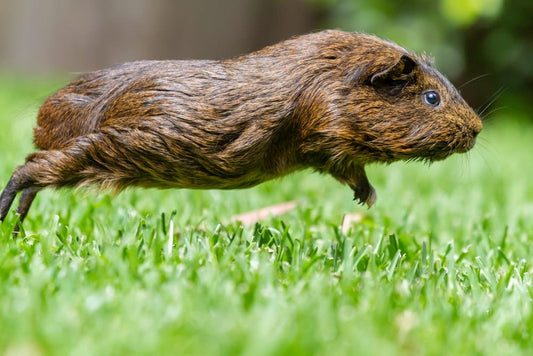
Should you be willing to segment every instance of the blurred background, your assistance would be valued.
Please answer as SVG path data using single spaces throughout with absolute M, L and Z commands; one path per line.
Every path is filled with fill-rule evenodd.
M 404 0 L 400 1 L 380 0 L 91 0 L 0 0 L 0 75 L 16 77 L 46 75 L 63 75 L 88 71 L 126 61 L 145 59 L 225 58 L 243 54 L 294 35 L 325 28 L 333 28 L 371 33 L 394 41 L 417 52 L 425 52 L 435 57 L 438 68 L 458 86 L 469 103 L 479 110 L 492 103 L 485 113 L 488 117 L 496 110 L 505 110 L 514 113 L 510 116 L 533 122 L 530 114 L 533 90 L 533 0 Z

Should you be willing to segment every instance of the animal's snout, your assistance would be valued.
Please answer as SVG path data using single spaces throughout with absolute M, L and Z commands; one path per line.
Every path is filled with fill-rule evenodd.
M 483 127 L 481 120 L 478 118 L 474 124 L 472 128 L 472 135 L 475 139 L 477 136 L 481 131 Z

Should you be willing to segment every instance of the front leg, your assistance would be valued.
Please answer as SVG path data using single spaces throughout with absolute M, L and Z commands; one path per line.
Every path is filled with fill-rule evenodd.
M 346 184 L 352 188 L 354 192 L 354 200 L 358 200 L 360 204 L 366 204 L 369 208 L 377 201 L 377 195 L 375 190 L 369 182 L 363 165 L 357 164 L 348 169 L 338 172 L 330 172 L 334 177 L 342 183 Z
M 359 200 L 359 204 L 366 204 L 370 208 L 376 202 L 377 198 L 377 194 L 373 186 L 369 182 L 367 178 L 366 173 L 362 169 L 362 174 L 359 178 L 359 181 L 354 185 L 349 185 L 354 191 L 354 200 Z

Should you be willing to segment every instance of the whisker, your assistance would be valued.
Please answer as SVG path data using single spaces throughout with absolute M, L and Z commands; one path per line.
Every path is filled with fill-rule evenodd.
M 477 114 L 481 117 L 485 113 L 487 109 L 491 107 L 501 96 L 504 93 L 505 89 L 506 88 L 502 87 L 499 89 L 488 99 L 489 101 L 486 105 L 482 105 L 481 108 L 478 109 L 479 113 Z
M 460 85 L 457 89 L 460 89 L 478 80 L 486 77 L 491 75 L 488 73 L 484 74 L 482 74 L 469 80 L 466 82 Z
M 491 146 L 489 141 L 484 137 L 478 137 L 477 141 L 476 146 L 479 146 L 481 152 L 482 151 L 486 152 L 491 156 L 493 156 L 497 154 L 497 153 L 492 146 Z
M 495 156 L 494 150 L 489 146 L 485 145 L 486 142 L 489 142 L 487 141 L 483 141 L 485 142 L 479 142 L 478 144 L 481 148 L 482 149 L 474 151 L 478 153 L 482 160 L 484 165 L 488 170 L 491 175 L 494 175 L 494 171 L 493 168 L 489 162 L 485 153 L 487 153 L 491 156 Z
M 477 110 L 480 114 L 487 110 L 487 108 L 491 106 L 494 101 L 498 99 L 503 93 L 504 89 L 503 87 L 502 87 L 497 90 L 488 98 L 486 103 L 482 104 Z
M 500 110 L 508 109 L 508 107 L 506 106 L 500 106 L 502 107 L 497 107 L 484 114 L 482 118 L 483 122 L 487 122 L 494 119 L 494 118 L 498 116 L 493 115 Z
M 465 173 L 465 175 L 467 171 L 469 175 L 472 175 L 472 166 L 471 164 L 472 160 L 471 155 L 472 157 L 472 151 L 469 151 L 465 156 L 463 162 L 464 162 L 464 166 L 463 170 Z

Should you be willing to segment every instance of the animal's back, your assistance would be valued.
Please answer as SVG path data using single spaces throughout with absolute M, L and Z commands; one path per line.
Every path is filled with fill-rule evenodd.
M 118 66 L 85 74 L 80 77 L 45 100 L 38 113 L 37 120 L 37 125 L 34 130 L 34 143 L 40 150 L 62 149 L 68 146 L 73 139 L 98 131 L 105 123 L 105 117 L 109 112 L 109 106 L 119 99 L 126 91 L 135 92 L 135 85 L 140 87 L 153 84 L 153 78 L 164 72 L 164 68 L 169 66 L 169 62 L 161 61 L 142 61 L 122 64 Z
M 80 136 L 90 133 L 95 129 L 94 124 L 88 120 L 88 113 L 91 107 L 102 94 L 102 89 L 101 85 L 97 85 L 96 77 L 96 73 L 89 73 L 74 81 L 45 100 L 38 112 L 37 119 L 37 125 L 34 129 L 34 143 L 40 150 L 59 149 L 64 148 L 71 139 Z
M 85 74 L 58 91 L 45 101 L 38 112 L 37 126 L 34 130 L 34 143 L 40 150 L 62 149 L 68 146 L 70 141 L 77 137 L 93 133 L 105 124 L 106 116 L 118 114 L 111 109 L 115 101 L 119 108 L 129 107 L 128 111 L 138 110 L 135 116 L 139 118 L 143 108 L 139 106 L 139 97 L 132 98 L 136 93 L 163 90 L 166 96 L 173 96 L 174 102 L 189 99 L 183 103 L 190 111 L 192 98 L 200 98 L 210 102 L 213 110 L 226 111 L 239 107 L 242 103 L 232 104 L 228 98 L 220 98 L 220 85 L 224 86 L 226 82 L 233 81 L 234 88 L 227 88 L 230 97 L 233 89 L 248 91 L 229 98 L 235 101 L 243 96 L 249 100 L 259 100 L 256 96 L 265 96 L 262 87 L 267 91 L 283 93 L 289 91 L 283 80 L 288 74 L 298 71 L 297 61 L 298 57 L 307 57 L 303 61 L 308 63 L 307 56 L 313 56 L 318 47 L 331 41 L 336 48 L 339 38 L 347 45 L 356 45 L 358 36 L 337 31 L 326 31 L 308 35 L 304 44 L 295 38 L 242 57 L 227 61 L 196 60 L 192 61 L 143 61 L 126 63 L 114 67 Z M 210 97 L 205 99 L 201 93 Z M 132 100 L 129 104 L 124 100 Z M 158 110 L 152 105 L 152 110 Z

